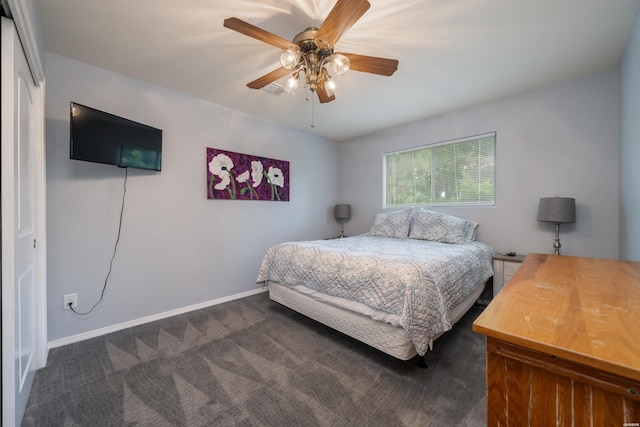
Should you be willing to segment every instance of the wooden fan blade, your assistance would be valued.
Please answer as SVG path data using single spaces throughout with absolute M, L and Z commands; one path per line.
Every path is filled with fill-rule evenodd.
M 377 74 L 387 76 L 391 76 L 397 69 L 399 63 L 398 60 L 383 58 L 347 53 L 340 53 L 350 59 L 350 70 Z
M 333 95 L 329 96 L 324 85 L 324 81 L 323 81 L 317 86 L 316 91 L 317 95 L 320 102 L 321 103 L 327 103 L 332 101 L 335 100 L 335 95 Z
M 297 45 L 283 38 L 253 25 L 234 17 L 224 19 L 224 26 L 230 29 L 276 47 L 280 49 L 284 50 L 290 47 L 296 47 Z
M 315 40 L 321 40 L 326 42 L 329 46 L 333 47 L 345 32 L 369 9 L 370 5 L 367 0 L 338 0 L 335 5 L 321 25 L 315 36 Z M 320 47 L 324 44 L 316 42 Z
M 279 79 L 280 78 L 285 76 L 291 72 L 283 67 L 280 67 L 275 70 L 247 84 L 248 87 L 254 89 L 259 89 Z

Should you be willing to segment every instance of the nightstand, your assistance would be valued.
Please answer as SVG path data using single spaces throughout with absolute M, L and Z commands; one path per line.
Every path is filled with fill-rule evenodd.
M 526 257 L 526 255 L 517 255 L 513 256 L 501 255 L 496 255 L 493 259 L 494 276 L 493 279 L 493 296 L 495 297 L 518 269 Z

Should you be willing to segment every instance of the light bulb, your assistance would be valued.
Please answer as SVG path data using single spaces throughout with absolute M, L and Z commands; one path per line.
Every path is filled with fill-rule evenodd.
M 284 88 L 285 91 L 290 94 L 294 94 L 299 84 L 297 76 L 293 75 L 292 74 L 286 82 Z
M 337 86 L 334 80 L 330 78 L 329 79 L 325 81 L 324 87 L 326 92 L 328 96 L 332 96 L 334 95 L 337 88 Z
M 350 67 L 350 62 L 349 58 L 344 55 L 340 54 L 334 54 L 331 58 L 332 65 L 335 71 L 338 75 L 342 75 L 349 71 Z
M 298 50 L 291 47 L 282 51 L 280 57 L 280 63 L 285 69 L 289 70 L 293 70 L 298 64 L 300 58 L 300 54 Z

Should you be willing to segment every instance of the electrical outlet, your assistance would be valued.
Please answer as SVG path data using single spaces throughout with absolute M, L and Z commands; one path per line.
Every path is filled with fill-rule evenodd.
M 74 309 L 77 308 L 77 293 L 72 293 L 74 294 L 70 294 L 64 295 L 63 300 L 63 309 L 65 310 L 70 310 L 69 303 L 71 303 L 71 305 Z

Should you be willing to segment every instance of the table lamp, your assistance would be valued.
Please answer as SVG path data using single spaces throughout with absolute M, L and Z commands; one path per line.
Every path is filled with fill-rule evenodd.
M 344 238 L 344 226 L 343 228 L 344 220 L 350 219 L 351 213 L 351 208 L 349 204 L 337 204 L 335 207 L 335 218 L 341 225 L 340 238 Z
M 555 231 L 554 254 L 560 255 L 560 249 L 561 245 L 559 239 L 559 228 L 561 223 L 576 223 L 575 206 L 575 198 L 557 197 L 545 198 L 540 198 L 537 219 L 537 221 L 555 223 Z

